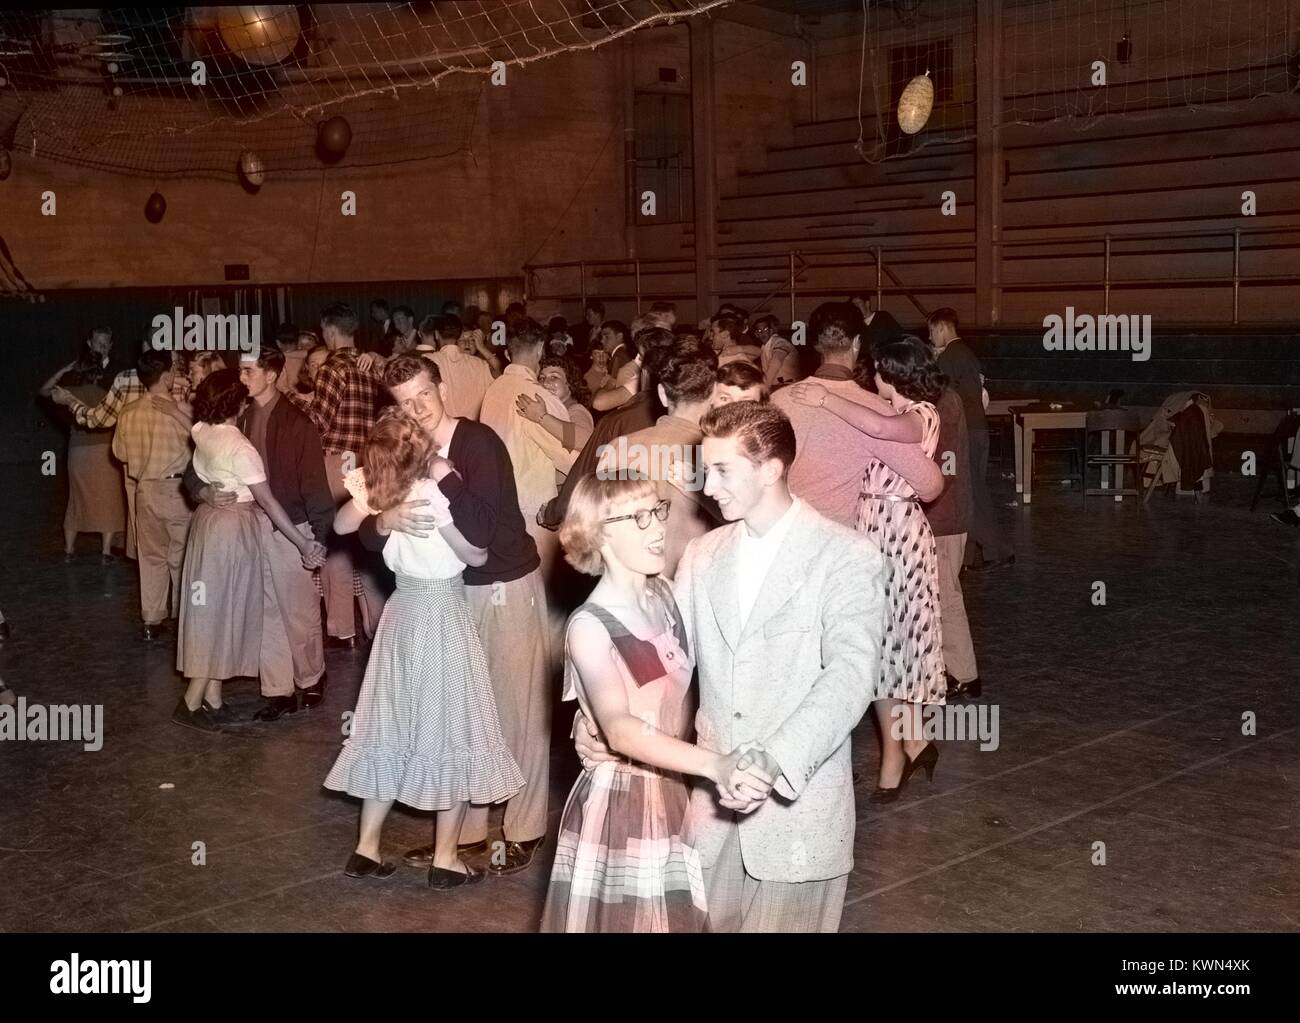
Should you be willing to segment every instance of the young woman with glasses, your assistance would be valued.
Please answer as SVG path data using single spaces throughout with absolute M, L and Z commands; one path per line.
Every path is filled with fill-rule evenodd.
M 653 481 L 589 478 L 578 483 L 559 534 L 567 559 L 576 570 L 601 577 L 588 599 L 569 619 L 565 645 L 565 700 L 576 699 L 588 721 L 595 722 L 606 745 L 622 759 L 586 763 L 565 805 L 541 928 L 549 932 L 701 931 L 705 926 L 707 908 L 701 863 L 687 827 L 689 791 L 684 775 L 706 777 L 723 791 L 741 754 L 726 756 L 689 743 L 695 701 L 691 683 L 694 663 L 684 625 L 668 582 L 661 578 L 669 500 L 658 498 Z

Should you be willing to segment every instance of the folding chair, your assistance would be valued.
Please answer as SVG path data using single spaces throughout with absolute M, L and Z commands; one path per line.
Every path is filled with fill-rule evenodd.
M 1139 413 L 1135 410 L 1120 408 L 1105 408 L 1087 412 L 1085 419 L 1085 446 L 1083 500 L 1086 505 L 1086 496 L 1140 496 L 1144 465 L 1138 438 L 1142 428 Z M 1098 468 L 1103 479 L 1107 469 L 1113 469 L 1115 474 L 1112 481 L 1115 485 L 1109 488 L 1087 486 L 1087 472 L 1094 467 Z M 1130 488 L 1123 487 L 1125 467 L 1132 467 L 1134 487 Z M 1120 435 L 1124 435 L 1124 450 L 1120 450 Z

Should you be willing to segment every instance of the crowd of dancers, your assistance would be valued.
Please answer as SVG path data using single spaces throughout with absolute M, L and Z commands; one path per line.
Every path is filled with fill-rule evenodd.
M 383 879 L 399 868 L 382 854 L 382 826 L 394 802 L 436 814 L 432 842 L 402 857 L 442 891 L 529 869 L 547 833 L 553 694 L 578 703 L 570 734 L 583 768 L 563 810 L 542 924 L 543 930 L 837 930 L 852 858 L 855 817 L 849 734 L 873 707 L 883 745 L 872 803 L 895 801 L 918 770 L 932 777 L 940 750 L 918 727 L 922 708 L 982 690 L 958 574 L 1014 561 L 997 534 L 985 481 L 988 445 L 979 367 L 948 308 L 929 316 L 927 341 L 907 333 L 867 295 L 818 307 L 796 345 L 771 315 L 754 321 L 732 304 L 692 329 L 679 324 L 669 302 L 626 324 L 589 301 L 580 326 L 555 316 L 544 327 L 516 302 L 499 318 L 453 303 L 418 322 L 412 309 L 373 302 L 367 332 L 347 305 L 324 308 L 317 331 L 289 327 L 236 367 L 214 352 L 187 356 L 146 347 L 132 368 L 118 365 L 111 330 L 96 327 L 79 353 L 40 389 L 72 416 L 64 556 L 74 560 L 79 532 L 99 533 L 101 558 L 113 559 L 116 532 L 139 567 L 142 638 L 156 643 L 175 630 L 176 666 L 187 683 L 172 720 L 211 733 L 236 723 L 222 690 L 227 679 L 258 678 L 265 703 L 254 717 L 272 723 L 324 700 L 326 645 L 367 652 L 366 670 L 341 750 L 323 785 L 361 800 L 359 839 L 344 869 L 349 877 Z M 488 807 L 504 803 L 501 841 L 488 842 Z

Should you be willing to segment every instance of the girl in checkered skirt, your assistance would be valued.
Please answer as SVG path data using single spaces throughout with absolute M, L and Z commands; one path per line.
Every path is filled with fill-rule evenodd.
M 440 890 L 473 883 L 484 877 L 460 860 L 456 849 L 467 805 L 505 801 L 522 787 L 524 778 L 502 738 L 492 683 L 476 626 L 466 604 L 461 573 L 467 564 L 483 564 L 487 551 L 469 544 L 452 521 L 447 500 L 430 477 L 436 457 L 428 434 L 415 420 L 393 410 L 381 417 L 365 441 L 363 469 L 350 473 L 346 483 L 353 498 L 336 515 L 336 531 L 353 532 L 364 518 L 406 501 L 426 501 L 439 527 L 425 537 L 393 532 L 384 547 L 384 560 L 396 576 L 397 590 L 385 605 L 374 641 L 348 738 L 324 785 L 363 799 L 359 840 L 345 872 L 350 876 L 390 877 L 396 866 L 381 859 L 379 843 L 383 822 L 394 801 L 438 813 L 435 852 L 429 875 L 430 887 Z
M 605 744 L 624 759 L 587 765 L 571 792 L 563 812 L 542 924 L 543 932 L 703 931 L 707 914 L 702 867 L 688 827 L 689 790 L 684 775 L 704 777 L 723 788 L 743 755 L 723 756 L 683 740 L 691 732 L 693 660 L 683 622 L 668 582 L 662 578 L 668 500 L 659 500 L 652 480 L 600 479 L 592 475 L 577 485 L 559 535 L 568 560 L 578 571 L 602 576 L 588 600 L 571 615 L 566 633 L 565 700 L 576 698 L 586 719 L 598 724 Z

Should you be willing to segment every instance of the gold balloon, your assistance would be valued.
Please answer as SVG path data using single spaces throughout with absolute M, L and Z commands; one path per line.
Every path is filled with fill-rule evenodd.
M 266 66 L 278 63 L 290 55 L 296 46 L 301 32 L 301 24 L 296 7 L 291 5 L 222 7 L 218 14 L 218 26 L 221 37 L 232 52 L 251 64 Z
M 905 134 L 914 135 L 924 128 L 932 112 L 934 97 L 933 83 L 927 74 L 914 77 L 905 88 L 898 102 L 897 119 L 900 128 Z

